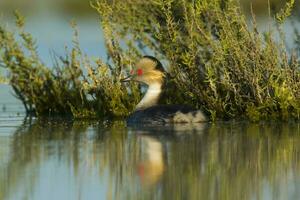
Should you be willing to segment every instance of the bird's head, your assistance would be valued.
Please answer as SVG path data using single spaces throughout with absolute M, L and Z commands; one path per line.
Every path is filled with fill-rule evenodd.
M 137 62 L 131 71 L 129 76 L 121 80 L 122 82 L 135 81 L 143 83 L 150 85 L 156 83 L 162 83 L 165 75 L 165 72 L 163 67 L 160 61 L 154 57 L 150 56 L 145 56 Z

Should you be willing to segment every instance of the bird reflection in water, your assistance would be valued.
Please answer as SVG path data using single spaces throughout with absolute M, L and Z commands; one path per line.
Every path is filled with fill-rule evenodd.
M 157 139 L 153 137 L 147 136 L 140 136 L 140 141 L 142 144 L 143 150 L 142 148 L 143 154 L 143 158 L 141 162 L 139 163 L 138 168 L 138 174 L 143 185 L 152 185 L 158 182 L 160 179 L 162 175 L 164 170 L 163 147 L 161 142 Z
M 137 172 L 141 185 L 145 187 L 153 186 L 159 183 L 164 173 L 167 168 L 166 158 L 168 157 L 167 143 L 175 139 L 178 139 L 188 134 L 202 134 L 208 125 L 204 123 L 191 124 L 189 123 L 184 123 L 182 124 L 175 124 L 163 126 L 136 126 L 131 130 L 138 135 L 138 141 L 140 148 L 141 154 L 140 162 L 138 162 Z

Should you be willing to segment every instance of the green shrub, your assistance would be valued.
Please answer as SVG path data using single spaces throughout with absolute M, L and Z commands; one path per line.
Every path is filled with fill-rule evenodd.
M 119 67 L 113 67 L 98 60 L 93 62 L 88 57 L 84 55 L 80 49 L 77 38 L 78 34 L 74 23 L 74 44 L 71 51 L 66 50 L 66 55 L 55 60 L 55 65 L 52 70 L 44 65 L 37 54 L 35 42 L 29 33 L 24 32 L 24 18 L 16 12 L 16 24 L 19 29 L 18 35 L 22 41 L 21 43 L 15 34 L 0 27 L 0 48 L 1 61 L 10 73 L 10 83 L 14 90 L 18 98 L 20 98 L 24 104 L 27 113 L 39 115 L 64 115 L 79 118 L 108 117 L 121 117 L 126 115 L 131 111 L 139 96 L 136 86 L 132 86 L 130 95 L 128 94 L 125 86 L 120 84 L 119 79 L 122 65 L 115 65 Z M 115 45 L 108 48 L 115 53 L 114 57 L 118 57 L 118 53 L 115 49 Z M 85 75 L 84 70 L 88 72 Z
M 130 35 L 130 43 L 141 44 L 135 49 L 140 50 L 140 46 L 148 48 L 160 58 L 169 62 L 168 67 L 172 81 L 177 87 L 177 95 L 181 97 L 174 99 L 174 90 L 169 94 L 168 102 L 189 104 L 207 111 L 212 114 L 212 118 L 233 118 L 245 116 L 255 120 L 277 117 L 284 118 L 292 116 L 298 118 L 299 114 L 299 62 L 296 54 L 287 52 L 281 42 L 275 43 L 273 29 L 263 34 L 258 33 L 254 15 L 252 21 L 252 26 L 248 24 L 236 0 L 212 0 L 194 1 L 182 0 L 178 1 L 168 0 L 157 0 L 147 1 L 131 0 L 124 6 L 123 2 L 117 1 L 99 1 L 93 5 L 102 16 L 101 20 L 105 19 L 109 21 L 112 28 L 121 39 L 127 41 Z M 275 16 L 279 23 L 284 22 L 291 12 L 294 2 L 292 0 Z

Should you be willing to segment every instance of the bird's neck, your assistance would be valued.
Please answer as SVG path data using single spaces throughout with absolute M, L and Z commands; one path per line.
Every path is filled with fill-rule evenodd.
M 136 107 L 136 110 L 139 110 L 147 108 L 153 106 L 157 104 L 159 100 L 161 92 L 162 92 L 162 83 L 153 83 L 149 85 L 148 84 L 148 88 L 146 93 L 142 99 L 138 104 Z

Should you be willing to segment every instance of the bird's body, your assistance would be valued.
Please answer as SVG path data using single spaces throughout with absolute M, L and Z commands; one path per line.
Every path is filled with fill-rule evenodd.
M 196 110 L 188 106 L 182 105 L 155 105 L 144 109 L 138 110 L 137 110 L 130 115 L 127 120 L 128 125 L 129 124 L 139 124 L 137 123 L 146 124 L 157 124 L 178 123 L 195 123 L 207 121 L 205 115 L 200 110 Z
M 144 56 L 136 65 L 136 70 L 132 72 L 130 77 L 123 80 L 127 81 L 131 80 L 140 82 L 146 84 L 148 88 L 146 93 L 142 99 L 138 104 L 134 112 L 128 117 L 127 122 L 129 124 L 155 124 L 178 123 L 196 123 L 208 121 L 204 113 L 200 110 L 193 109 L 192 107 L 184 105 L 158 105 L 159 100 L 163 89 L 163 85 L 165 74 L 164 70 L 161 63 L 155 58 L 150 56 Z

